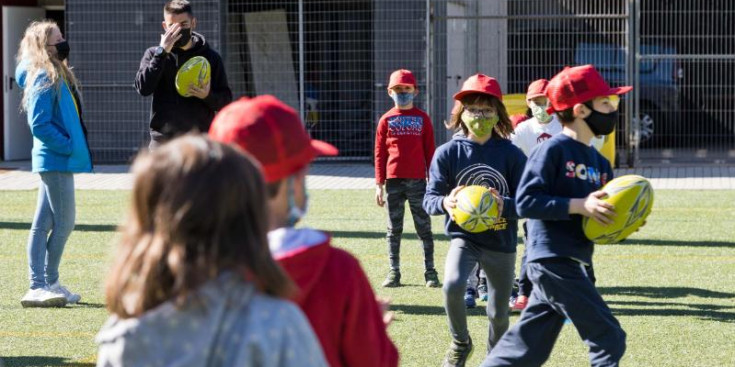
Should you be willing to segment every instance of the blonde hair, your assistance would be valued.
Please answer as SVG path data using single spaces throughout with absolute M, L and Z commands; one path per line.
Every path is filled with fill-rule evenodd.
M 61 87 L 61 79 L 66 80 L 71 90 L 77 93 L 77 96 L 80 97 L 78 81 L 66 61 L 61 61 L 57 58 L 49 54 L 46 48 L 48 45 L 48 41 L 54 29 L 58 29 L 57 23 L 52 20 L 46 20 L 33 22 L 27 28 L 21 41 L 16 59 L 18 64 L 23 63 L 27 63 L 27 76 L 21 106 L 22 111 L 26 109 L 29 96 L 36 92 L 32 87 L 41 73 L 44 71 L 50 82 L 39 86 L 41 89 L 54 88 L 58 91 Z

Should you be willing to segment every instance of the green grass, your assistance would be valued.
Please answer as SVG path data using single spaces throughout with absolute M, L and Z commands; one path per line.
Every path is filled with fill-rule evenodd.
M 627 366 L 735 366 L 735 224 L 735 191 L 662 191 L 657 192 L 655 207 L 647 226 L 622 245 L 597 246 L 595 263 L 599 289 L 628 334 L 628 349 L 622 363 Z M 107 316 L 103 303 L 102 282 L 110 260 L 115 239 L 115 228 L 124 215 L 128 191 L 77 191 L 77 228 L 67 244 L 61 268 L 64 283 L 84 296 L 82 304 L 61 309 L 22 309 L 19 302 L 27 287 L 26 241 L 35 203 L 35 192 L 0 191 L 0 353 L 6 366 L 68 365 L 93 366 L 95 359 L 94 335 Z M 441 289 L 424 289 L 422 252 L 408 214 L 405 227 L 402 268 L 404 287 L 393 289 L 378 288 L 387 270 L 387 246 L 384 239 L 386 213 L 373 203 L 372 191 L 335 191 L 311 191 L 310 211 L 304 224 L 332 231 L 335 245 L 345 248 L 359 258 L 378 294 L 392 298 L 397 317 L 388 330 L 400 351 L 403 366 L 431 366 L 439 364 L 450 339 L 442 305 Z M 573 327 L 566 325 L 546 366 L 588 366 L 585 347 Z M 476 350 L 468 366 L 477 366 L 483 358 L 488 323 L 482 308 L 469 311 L 468 319 Z M 447 247 L 446 237 L 437 234 L 436 261 L 441 275 Z M 442 218 L 434 217 L 434 233 L 442 233 Z

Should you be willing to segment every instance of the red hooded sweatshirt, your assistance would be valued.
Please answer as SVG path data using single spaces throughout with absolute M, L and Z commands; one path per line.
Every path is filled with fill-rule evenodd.
M 269 243 L 272 254 L 301 289 L 294 300 L 305 313 L 318 337 L 328 362 L 333 367 L 347 366 L 384 367 L 398 366 L 399 358 L 397 349 L 389 338 L 382 317 L 382 312 L 367 278 L 355 257 L 343 250 L 331 247 L 329 234 L 311 229 L 280 228 L 269 233 Z

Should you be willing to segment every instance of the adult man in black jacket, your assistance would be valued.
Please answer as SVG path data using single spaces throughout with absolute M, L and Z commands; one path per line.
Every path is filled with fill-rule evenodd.
M 185 0 L 171 0 L 164 7 L 164 21 L 162 25 L 165 32 L 161 37 L 160 45 L 147 49 L 142 59 L 135 80 L 136 91 L 143 96 L 153 95 L 151 110 L 150 132 L 151 140 L 149 148 L 153 149 L 176 136 L 192 131 L 207 132 L 216 112 L 232 101 L 232 93 L 228 85 L 223 63 L 219 54 L 210 48 L 201 34 L 193 32 L 196 26 L 196 19 L 193 15 L 189 2 Z M 209 61 L 211 68 L 211 82 L 201 88 L 191 85 L 188 98 L 178 94 L 175 87 L 175 77 L 180 66 L 194 56 L 202 56 Z

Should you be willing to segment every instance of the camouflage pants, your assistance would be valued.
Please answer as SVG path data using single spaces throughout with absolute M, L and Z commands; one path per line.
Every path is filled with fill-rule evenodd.
M 403 229 L 405 202 L 408 201 L 417 234 L 422 242 L 424 254 L 424 261 L 426 270 L 434 269 L 434 262 L 433 258 L 434 248 L 433 236 L 431 228 L 431 219 L 422 206 L 426 188 L 426 181 L 422 179 L 386 179 L 385 188 L 388 213 L 387 241 L 389 246 L 389 253 L 390 265 L 392 269 L 400 269 L 400 245 Z

